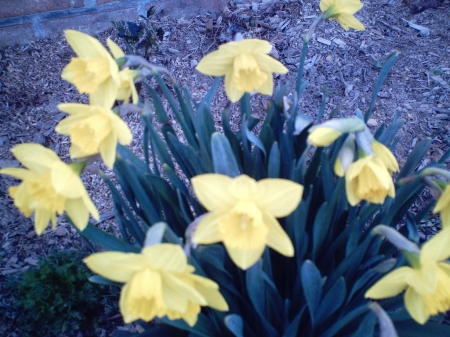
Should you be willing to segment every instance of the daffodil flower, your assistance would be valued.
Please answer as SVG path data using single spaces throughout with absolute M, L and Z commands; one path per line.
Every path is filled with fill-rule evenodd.
M 111 110 L 101 106 L 80 104 L 76 103 L 68 103 L 57 105 L 60 110 L 71 115 L 64 119 L 56 126 L 55 130 L 61 134 L 70 136 L 72 144 L 70 148 L 70 154 L 72 158 L 80 158 L 90 156 L 99 153 L 107 166 L 112 169 L 115 159 L 117 142 L 123 145 L 129 145 L 132 140 L 132 135 L 130 130 L 124 121 Z
M 320 0 L 320 10 L 324 13 L 323 15 L 324 19 L 336 19 L 341 26 L 346 30 L 349 30 L 349 28 L 353 28 L 359 30 L 364 30 L 365 28 L 363 24 L 357 19 L 353 15 L 363 7 L 363 4 L 358 0 Z
M 256 91 L 265 95 L 271 95 L 273 92 L 273 80 L 272 73 L 286 74 L 289 70 L 278 61 L 268 55 L 272 47 L 268 41 L 253 39 L 244 39 L 244 40 L 231 42 L 221 45 L 218 50 L 206 55 L 199 63 L 196 68 L 199 72 L 213 76 L 225 76 L 225 86 L 226 94 L 232 102 L 236 102 L 246 93 L 250 93 Z
M 190 326 L 194 326 L 202 306 L 209 306 L 217 310 L 228 311 L 228 305 L 220 293 L 216 283 L 204 277 L 193 274 L 195 268 L 189 264 L 181 246 L 167 243 L 163 243 L 146 247 L 142 250 L 141 254 L 116 252 L 103 252 L 90 255 L 84 261 L 92 271 L 113 281 L 125 283 L 121 291 L 119 306 L 124 320 L 127 323 L 140 319 L 148 322 L 154 318 L 167 316 L 170 320 L 184 319 Z
M 332 119 L 320 124 L 313 127 L 309 130 L 308 141 L 311 145 L 320 147 L 329 146 L 338 138 L 343 134 L 352 132 L 361 131 L 365 130 L 366 126 L 363 120 L 357 117 L 352 117 L 348 118 L 340 118 Z
M 193 244 L 210 244 L 223 241 L 227 251 L 234 263 L 242 269 L 246 269 L 253 265 L 261 256 L 266 245 L 284 255 L 289 257 L 294 255 L 294 248 L 288 236 L 277 221 L 275 217 L 285 217 L 295 210 L 299 203 L 303 192 L 303 186 L 286 179 L 264 179 L 257 182 L 244 174 L 233 179 L 224 175 L 214 174 L 204 174 L 192 178 L 191 182 L 196 195 L 205 208 L 210 212 L 201 220 L 193 237 Z
M 357 160 L 350 165 L 345 175 L 346 185 L 346 192 L 349 203 L 353 206 L 357 205 L 362 200 L 370 201 L 371 203 L 382 204 L 387 196 L 395 197 L 395 188 L 390 174 L 388 170 L 385 166 L 382 160 L 371 155 L 368 155 Z
M 112 107 L 116 99 L 120 84 L 119 72 L 119 68 L 116 62 L 113 58 L 98 40 L 86 34 L 73 30 L 66 30 L 65 34 L 67 41 L 78 56 L 72 59 L 68 65 L 63 70 L 61 77 L 65 80 L 75 85 L 80 93 L 89 93 L 90 103 L 103 106 L 107 108 Z
M 38 144 L 20 144 L 11 149 L 14 155 L 27 169 L 19 168 L 3 168 L 0 173 L 12 176 L 22 180 L 20 185 L 9 188 L 9 193 L 14 199 L 14 203 L 25 216 L 29 217 L 34 213 L 35 231 L 40 236 L 51 220 L 54 230 L 56 226 L 56 216 L 61 214 L 65 211 L 78 229 L 82 231 L 87 225 L 89 218 L 89 212 L 97 221 L 99 217 L 98 211 L 92 202 L 78 174 L 68 165 L 61 161 L 54 152 Z
M 404 297 L 404 302 L 407 310 L 413 319 L 420 324 L 424 324 L 428 320 L 430 316 L 447 312 L 450 308 L 450 264 L 444 261 L 450 258 L 450 229 L 444 229 L 423 245 L 418 256 L 411 260 L 416 262 L 412 263 L 412 267 L 404 266 L 393 271 L 383 277 L 365 293 L 365 298 L 378 299 L 396 296 L 406 290 Z

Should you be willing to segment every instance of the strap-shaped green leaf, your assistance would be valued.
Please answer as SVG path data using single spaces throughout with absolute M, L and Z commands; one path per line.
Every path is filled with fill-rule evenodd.
M 230 144 L 226 136 L 218 133 L 214 133 L 211 138 L 211 143 L 212 155 L 214 167 L 214 173 L 226 175 L 233 178 L 238 176 L 240 173 L 238 165 Z
M 340 277 L 336 283 L 330 288 L 321 301 L 320 304 L 315 313 L 316 325 L 320 325 L 323 321 L 329 317 L 339 309 L 344 302 L 347 293 L 345 281 L 344 277 Z
M 303 264 L 301 268 L 301 280 L 303 291 L 310 314 L 311 321 L 313 328 L 317 323 L 315 314 L 320 302 L 322 294 L 322 277 L 319 271 L 314 263 L 310 260 L 306 260 Z
M 111 250 L 125 252 L 133 252 L 138 253 L 140 252 L 140 248 L 134 246 L 112 235 L 106 233 L 96 227 L 90 223 L 89 223 L 87 227 L 81 232 L 81 235 L 90 240 L 96 244 L 107 250 Z

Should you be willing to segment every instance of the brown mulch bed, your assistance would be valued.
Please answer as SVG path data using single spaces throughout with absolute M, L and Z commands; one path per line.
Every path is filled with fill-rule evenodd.
M 373 87 L 379 72 L 377 64 L 383 62 L 392 50 L 400 51 L 400 57 L 379 93 L 376 107 L 369 124 L 374 130 L 383 123 L 390 124 L 398 113 L 405 121 L 395 153 L 401 165 L 416 142 L 426 137 L 433 138 L 432 149 L 425 161 L 437 160 L 449 147 L 450 81 L 450 10 L 449 1 L 440 2 L 439 7 L 414 14 L 409 7 L 400 0 L 369 0 L 357 16 L 366 26 L 365 32 L 345 31 L 334 21 L 321 24 L 312 38 L 306 62 L 305 78 L 310 82 L 300 102 L 300 112 L 314 117 L 321 102 L 322 87 L 326 86 L 331 95 L 328 99 L 326 113 L 340 105 L 340 116 L 351 116 L 358 107 L 363 111 L 368 107 Z M 205 54 L 214 50 L 222 43 L 230 40 L 235 32 L 243 33 L 244 37 L 266 39 L 274 45 L 272 56 L 278 59 L 290 69 L 289 75 L 276 77 L 278 82 L 288 82 L 293 89 L 302 45 L 301 37 L 319 13 L 318 1 L 275 1 L 251 6 L 248 1 L 237 1 L 237 5 L 230 4 L 218 17 L 200 16 L 190 19 L 174 19 L 160 15 L 154 21 L 154 25 L 163 29 L 164 37 L 157 52 L 150 57 L 151 62 L 167 68 L 182 85 L 187 84 L 196 99 L 200 99 L 208 89 L 213 79 L 197 72 L 194 67 Z M 55 125 L 65 116 L 56 108 L 59 102 L 85 102 L 86 98 L 78 94 L 75 88 L 60 78 L 61 71 L 74 54 L 61 35 L 58 39 L 38 41 L 29 45 L 7 47 L 0 51 L 0 167 L 19 166 L 9 150 L 14 145 L 27 142 L 37 142 L 55 150 L 64 160 L 68 160 L 68 140 L 54 132 Z M 74 229 L 64 223 L 55 231 L 49 229 L 41 236 L 36 236 L 32 221 L 20 214 L 7 194 L 7 188 L 15 183 L 13 179 L 0 175 L 0 304 L 6 304 L 13 299 L 1 292 L 1 284 L 8 275 L 19 273 L 33 266 L 50 249 L 73 249 L 80 246 L 80 240 Z M 106 219 L 111 209 L 108 190 L 99 177 L 84 173 L 83 177 L 95 204 Z M 135 136 L 132 147 L 138 149 L 141 145 L 141 130 L 138 116 L 131 115 L 126 118 Z M 214 118 L 219 124 L 221 110 L 227 101 L 221 87 L 214 101 Z M 19 336 L 12 322 L 0 322 L 0 334 L 7 336 Z M 269 98 L 256 95 L 251 103 L 261 116 Z M 108 36 L 119 42 L 116 31 L 112 29 L 98 36 L 103 43 Z M 418 30 L 410 27 L 406 21 L 428 28 L 430 35 L 420 35 Z M 110 219 L 100 223 L 106 229 L 115 225 Z M 123 325 L 119 317 L 116 326 Z

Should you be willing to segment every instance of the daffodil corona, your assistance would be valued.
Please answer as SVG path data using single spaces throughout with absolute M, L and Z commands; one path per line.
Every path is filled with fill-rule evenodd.
M 354 206 L 363 200 L 378 204 L 382 204 L 387 196 L 395 197 L 395 188 L 392 179 L 388 170 L 380 159 L 371 155 L 368 155 L 359 159 L 350 165 L 345 175 L 346 183 L 346 192 L 349 203 Z
M 83 230 L 87 225 L 90 213 L 95 219 L 99 219 L 98 211 L 92 202 L 78 174 L 68 165 L 61 161 L 54 152 L 38 144 L 20 144 L 11 149 L 14 155 L 27 169 L 19 168 L 7 168 L 0 170 L 0 173 L 12 176 L 22 180 L 21 184 L 9 189 L 10 194 L 14 199 L 15 205 L 28 217 L 35 213 L 35 230 L 39 236 L 51 221 L 56 228 L 56 215 L 61 214 L 65 211 L 78 229 Z
M 232 102 L 238 101 L 244 94 L 254 91 L 267 95 L 271 95 L 273 91 L 273 80 L 272 73 L 286 74 L 289 70 L 278 61 L 268 55 L 272 47 L 268 41 L 253 39 L 247 39 L 240 41 L 234 41 L 221 45 L 218 50 L 206 55 L 199 63 L 195 69 L 205 74 L 215 76 L 225 76 L 225 88 L 227 95 Z
M 244 174 L 234 179 L 223 175 L 215 174 L 204 174 L 192 178 L 192 185 L 199 200 L 210 213 L 201 220 L 193 237 L 193 242 L 200 244 L 210 244 L 223 241 L 227 251 L 234 263 L 242 269 L 246 269 L 253 265 L 261 256 L 266 245 L 286 256 L 294 256 L 294 250 L 291 241 L 278 222 L 275 217 L 284 217 L 293 212 L 300 202 L 303 191 L 303 186 L 286 179 L 264 179 L 257 182 Z
M 154 318 L 167 316 L 170 320 L 184 319 L 190 326 L 194 326 L 202 306 L 209 306 L 217 310 L 228 311 L 228 306 L 218 289 L 218 285 L 214 282 L 201 276 L 193 274 L 195 269 L 187 263 L 187 259 L 182 248 L 173 244 L 163 243 L 144 248 L 141 254 L 116 252 L 104 252 L 92 254 L 84 260 L 91 270 L 113 281 L 125 283 L 121 291 L 120 302 L 120 308 L 124 321 L 128 323 L 141 319 L 148 322 Z
M 349 28 L 353 28 L 359 30 L 364 30 L 365 28 L 363 24 L 357 19 L 353 15 L 363 7 L 363 4 L 358 0 L 320 0 L 320 8 L 323 13 L 324 19 L 336 19 L 341 26 L 346 30 L 349 30 Z
M 123 145 L 127 145 L 131 143 L 132 139 L 132 134 L 125 122 L 112 111 L 101 106 L 78 104 L 77 102 L 57 105 L 60 110 L 69 114 L 70 116 L 61 121 L 57 126 L 55 130 L 60 133 L 71 137 L 70 155 L 74 158 L 80 158 L 89 156 L 100 153 L 103 160 L 108 167 L 112 169 L 115 160 L 116 148 L 118 142 Z
M 420 324 L 424 324 L 428 320 L 430 316 L 447 312 L 450 308 L 450 264 L 444 261 L 450 258 L 450 229 L 445 229 L 424 244 L 418 257 L 414 257 L 410 255 L 409 259 L 415 261 L 412 267 L 401 267 L 391 272 L 382 278 L 365 293 L 365 298 L 380 299 L 396 296 L 406 290 L 404 297 L 404 302 L 407 310 L 413 319 Z

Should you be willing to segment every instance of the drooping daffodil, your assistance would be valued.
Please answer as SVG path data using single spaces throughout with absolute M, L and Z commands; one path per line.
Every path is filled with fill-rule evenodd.
M 299 203 L 303 192 L 303 186 L 289 180 L 281 179 L 265 179 L 257 181 L 245 175 L 234 178 L 218 174 L 203 174 L 192 178 L 191 182 L 195 193 L 199 200 L 209 212 L 200 222 L 195 232 L 192 240 L 194 244 L 212 244 L 218 242 L 223 242 L 228 253 L 233 262 L 242 269 L 249 269 L 262 255 L 266 245 L 283 255 L 290 257 L 294 255 L 294 249 L 290 239 L 275 217 L 285 217 L 295 210 Z
M 245 40 L 231 42 L 221 45 L 218 50 L 211 53 L 202 58 L 196 68 L 199 72 L 213 76 L 225 76 L 225 88 L 227 96 L 232 102 L 236 102 L 246 93 L 250 93 L 256 91 L 265 95 L 271 95 L 273 91 L 273 80 L 272 73 L 286 74 L 289 70 L 279 62 L 267 54 L 271 51 L 272 46 L 268 41 L 253 39 L 243 39 Z
M 71 115 L 64 119 L 56 126 L 55 130 L 61 134 L 70 136 L 71 141 L 70 154 L 72 158 L 82 158 L 100 153 L 103 160 L 108 167 L 112 170 L 115 160 L 117 143 L 124 145 L 129 145 L 132 140 L 132 134 L 126 123 L 110 109 L 95 105 L 89 105 L 74 103 L 58 104 L 58 107 L 62 111 Z
M 402 251 L 411 265 L 398 268 L 383 277 L 365 293 L 365 298 L 380 299 L 396 296 L 406 290 L 404 297 L 404 302 L 407 310 L 411 317 L 420 324 L 424 324 L 431 316 L 447 312 L 450 308 L 450 264 L 444 260 L 450 259 L 450 229 L 444 229 L 423 245 L 418 253 Z
M 390 174 L 381 159 L 377 158 L 372 155 L 367 155 L 350 164 L 346 173 L 345 172 L 346 190 L 347 198 L 350 205 L 355 206 L 362 200 L 377 204 L 382 204 L 387 196 L 395 197 L 395 188 Z
M 14 156 L 27 168 L 5 168 L 0 170 L 0 174 L 6 174 L 22 180 L 20 185 L 9 188 L 9 193 L 14 199 L 14 203 L 25 216 L 29 217 L 34 213 L 35 230 L 38 235 L 42 234 L 51 220 L 54 229 L 56 225 L 56 216 L 61 214 L 65 211 L 77 228 L 82 231 L 87 226 L 90 213 L 97 221 L 99 217 L 98 210 L 92 202 L 80 178 L 75 165 L 69 165 L 63 162 L 53 151 L 38 144 L 19 144 L 12 149 Z
M 209 306 L 217 310 L 228 311 L 228 305 L 221 294 L 216 283 L 204 277 L 194 274 L 195 268 L 187 263 L 187 259 L 181 246 L 166 243 L 144 247 L 141 253 L 106 252 L 94 253 L 83 260 L 92 271 L 113 281 L 125 283 L 121 291 L 119 306 L 125 323 L 129 323 L 141 319 L 147 322 L 156 317 L 161 318 L 165 316 L 172 320 L 183 319 L 189 326 L 194 326 L 202 306 Z
M 365 28 L 363 24 L 357 19 L 353 15 L 363 7 L 363 4 L 358 0 L 321 0 L 319 5 L 320 9 L 323 13 L 323 19 L 336 19 L 341 26 L 346 30 L 349 30 L 349 28 L 353 28 L 357 30 L 364 30 Z
M 334 141 L 342 135 L 342 134 L 351 132 L 362 131 L 366 128 L 364 121 L 357 117 L 351 117 L 349 118 L 340 118 L 332 119 L 318 125 L 311 127 L 309 131 L 308 140 L 309 143 L 314 146 L 322 147 L 331 145 Z

